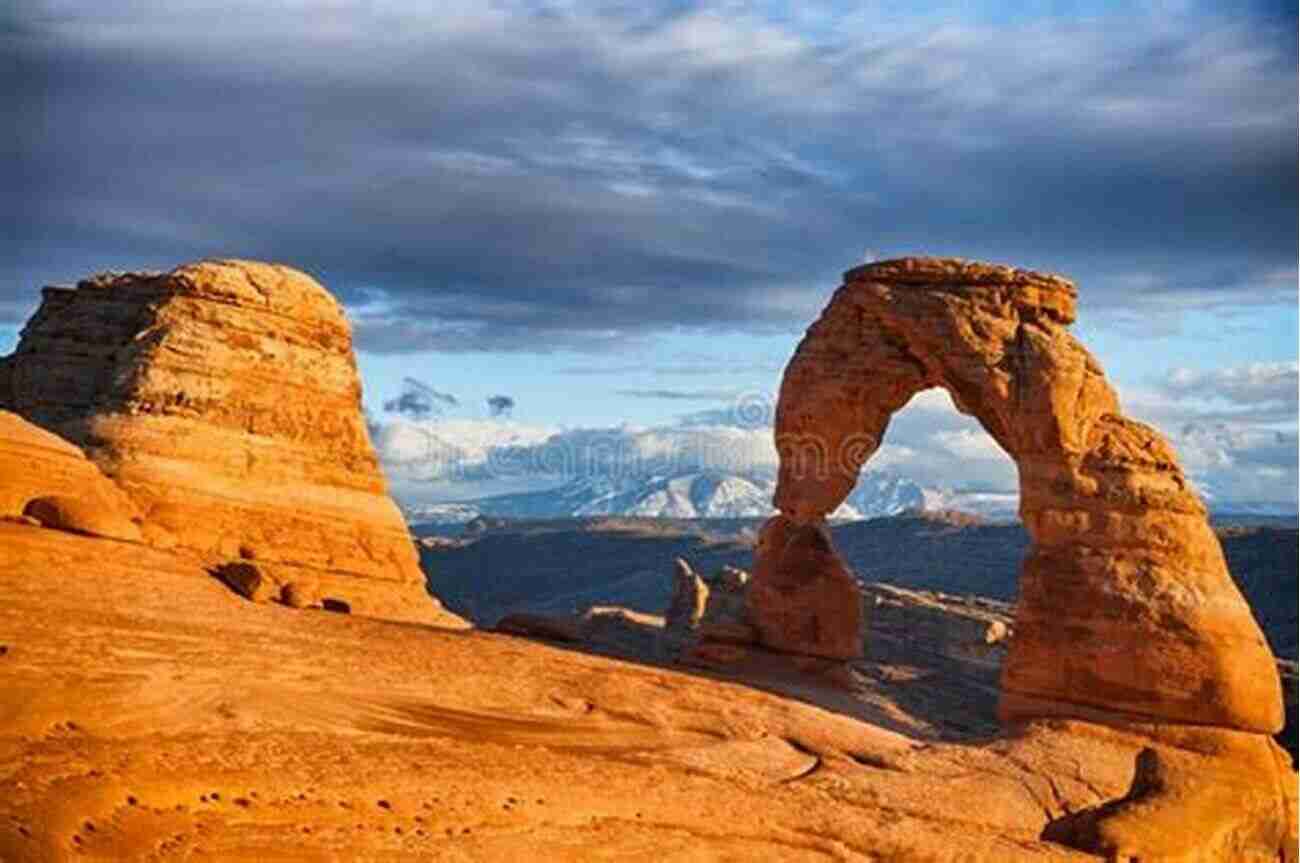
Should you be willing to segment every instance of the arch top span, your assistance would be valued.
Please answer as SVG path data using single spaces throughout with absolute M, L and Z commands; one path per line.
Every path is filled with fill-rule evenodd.
M 756 551 L 754 596 L 769 598 L 753 609 L 759 630 L 773 647 L 799 645 L 799 632 L 818 632 L 817 606 L 840 607 L 849 600 L 836 566 L 809 567 L 810 556 L 786 547 L 814 541 L 826 518 L 851 492 L 860 470 L 879 447 L 892 415 L 920 390 L 942 386 L 960 410 L 974 416 L 1015 462 L 1019 471 L 1021 516 L 1033 542 L 1021 576 L 1016 636 L 1004 667 L 1002 713 L 1009 720 L 1100 711 L 1133 719 L 1199 723 L 1269 734 L 1282 726 L 1281 692 L 1273 657 L 1246 603 L 1234 585 L 1201 501 L 1183 473 L 1173 449 L 1157 430 L 1125 417 L 1099 363 L 1067 329 L 1075 317 L 1076 287 L 1060 276 L 952 258 L 903 258 L 855 267 L 800 343 L 782 378 L 774 429 L 780 462 L 775 504 L 781 512 L 765 529 Z M 781 606 L 781 597 L 796 595 L 792 585 L 821 585 L 806 615 Z M 829 545 L 818 559 L 837 562 Z
M 844 283 L 802 341 L 784 374 L 776 415 L 777 446 L 783 457 L 775 505 L 800 524 L 833 511 L 850 493 L 862 466 L 878 448 L 892 415 L 919 391 L 939 386 L 949 392 L 958 410 L 974 416 L 1025 473 L 1027 466 L 1047 468 L 1087 451 L 1086 435 L 1100 415 L 1118 412 L 1117 400 L 1096 360 L 1066 329 L 1075 320 L 1076 288 L 1067 278 L 1023 269 L 951 258 L 910 258 L 875 262 L 848 270 Z M 1030 472 L 1049 482 L 1059 471 L 1047 469 Z
M 1003 291 L 1021 310 L 1045 314 L 1066 325 L 1075 321 L 1077 289 L 1072 281 L 1062 276 L 1004 265 L 992 264 L 951 257 L 905 257 L 867 263 L 846 271 L 843 277 L 845 285 L 861 282 L 946 290 L 960 290 L 964 288 L 980 288 Z

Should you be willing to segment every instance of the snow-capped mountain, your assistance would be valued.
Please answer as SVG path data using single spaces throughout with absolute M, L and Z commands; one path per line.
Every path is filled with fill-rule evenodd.
M 522 519 L 600 516 L 695 519 L 712 518 L 763 518 L 776 512 L 771 504 L 776 477 L 766 470 L 740 474 L 702 471 L 668 475 L 617 477 L 600 476 L 576 478 L 554 489 L 486 497 L 471 501 L 405 507 L 409 522 L 453 524 L 467 522 L 479 515 Z M 862 474 L 851 496 L 830 517 L 835 520 L 861 520 L 897 514 L 908 510 L 961 508 L 997 518 L 1015 517 L 1015 495 L 963 493 L 926 488 L 905 477 L 884 472 L 869 471 Z

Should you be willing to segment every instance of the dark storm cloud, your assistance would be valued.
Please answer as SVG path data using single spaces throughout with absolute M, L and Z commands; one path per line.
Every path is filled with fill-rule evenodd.
M 13 196 L 1 219 L 0 310 L 28 306 L 38 284 L 108 268 L 164 267 L 209 254 L 282 260 L 318 275 L 351 307 L 358 346 L 371 351 L 630 350 L 647 334 L 674 329 L 792 330 L 804 323 L 867 248 L 884 257 L 917 250 L 993 258 L 1070 273 L 1094 307 L 1252 301 L 1293 289 L 1297 203 L 1295 26 L 1265 18 L 1148 14 L 1003 27 L 904 25 L 890 35 L 845 19 L 830 40 L 696 3 L 610 12 L 450 3 L 435 17 L 399 3 L 336 4 L 308 15 L 296 4 L 98 4 L 26 2 L 0 16 L 0 66 L 7 74 L 13 133 L 1 146 L 0 182 Z
M 516 403 L 512 397 L 504 395 L 494 395 L 486 399 L 489 409 L 490 415 L 494 417 L 499 417 L 507 415 L 512 411 Z
M 416 379 L 405 377 L 403 381 L 403 392 L 396 398 L 385 401 L 383 405 L 385 412 L 399 414 L 415 420 L 427 419 L 442 413 L 445 407 L 453 407 L 459 404 L 458 399 L 453 395 L 439 391 Z

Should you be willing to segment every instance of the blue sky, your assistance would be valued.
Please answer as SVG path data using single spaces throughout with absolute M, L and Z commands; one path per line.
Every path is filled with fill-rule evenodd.
M 0 61 L 15 129 L 0 181 L 17 196 L 0 235 L 0 351 L 9 350 L 42 285 L 109 269 L 164 268 L 207 255 L 279 260 L 315 274 L 343 300 L 354 322 L 368 409 L 377 425 L 424 424 L 444 439 L 631 426 L 672 430 L 773 391 L 783 363 L 846 269 L 869 256 L 948 253 L 1065 273 L 1081 287 L 1079 335 L 1105 365 L 1129 411 L 1164 428 L 1209 494 L 1230 499 L 1295 502 L 1297 138 L 1295 6 L 1198 3 L 744 3 L 698 0 L 659 3 L 489 2 L 416 3 L 412 0 L 143 3 L 24 0 L 0 12 Z M 971 469 L 973 427 L 932 398 L 892 432 L 896 467 L 936 481 L 956 469 L 994 486 L 1015 482 L 1004 462 Z M 512 410 L 492 416 L 491 396 L 511 398 Z M 420 411 L 423 391 L 452 395 Z

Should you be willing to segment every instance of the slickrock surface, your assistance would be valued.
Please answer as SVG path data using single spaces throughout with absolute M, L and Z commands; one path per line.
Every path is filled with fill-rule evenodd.
M 305 580 L 358 614 L 453 624 L 454 618 L 426 595 L 416 553 L 377 464 L 361 411 L 361 390 L 347 320 L 335 299 L 309 276 L 286 267 L 247 261 L 204 261 L 163 274 L 100 275 L 80 282 L 75 289 L 46 288 L 42 305 L 24 329 L 16 353 L 0 361 L 0 405 L 78 445 L 128 493 L 143 513 L 146 542 L 192 550 L 215 561 L 254 560 L 281 589 Z
M 856 267 L 808 332 L 785 371 L 776 413 L 776 438 L 782 461 L 775 503 L 782 513 L 770 523 L 817 527 L 849 494 L 861 468 L 879 446 L 890 417 L 920 390 L 945 387 L 959 410 L 975 416 L 1019 467 L 1021 514 L 1033 542 L 1022 572 L 1014 637 L 1003 669 L 1001 714 L 1009 723 L 1062 715 L 1135 729 L 1163 743 L 1227 755 L 1188 762 L 1170 756 L 1159 763 L 1195 764 L 1162 772 L 1132 799 L 1076 835 L 1094 850 L 1183 859 L 1241 859 L 1250 836 L 1276 835 L 1282 785 L 1295 775 L 1272 767 L 1268 735 L 1282 728 L 1282 698 L 1274 659 L 1247 605 L 1231 579 L 1204 510 L 1167 441 L 1155 430 L 1124 416 L 1099 364 L 1066 329 L 1075 317 L 1075 288 L 1061 277 L 955 259 L 911 258 Z M 1254 785 L 1236 808 L 1211 791 L 1221 773 L 1225 786 L 1248 781 L 1240 765 L 1252 764 Z M 1212 819 L 1213 841 L 1190 839 L 1175 830 L 1180 819 Z M 771 547 L 759 546 L 754 591 L 775 571 Z
M 0 518 L 29 517 L 49 527 L 128 541 L 140 541 L 141 535 L 136 520 L 140 517 L 134 505 L 77 447 L 9 412 L 0 411 Z
M 244 602 L 181 554 L 0 522 L 0 683 L 0 860 L 584 861 L 598 859 L 845 861 L 1098 861 L 1040 836 L 1050 823 L 1126 794 L 1144 741 L 1130 734 L 1056 720 L 1030 724 L 1009 739 L 963 744 L 923 741 L 863 720 L 880 713 L 808 682 L 799 698 L 783 697 L 732 682 L 574 652 L 480 631 L 457 631 Z

